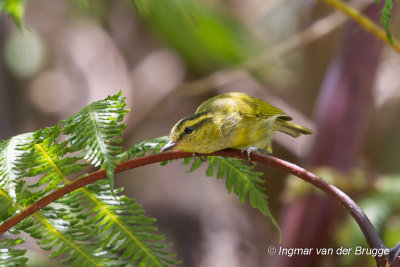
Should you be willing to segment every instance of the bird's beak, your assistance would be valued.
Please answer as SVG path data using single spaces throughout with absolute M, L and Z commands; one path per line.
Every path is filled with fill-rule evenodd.
M 176 141 L 170 140 L 166 145 L 161 148 L 161 151 L 166 151 L 172 149 L 177 143 Z

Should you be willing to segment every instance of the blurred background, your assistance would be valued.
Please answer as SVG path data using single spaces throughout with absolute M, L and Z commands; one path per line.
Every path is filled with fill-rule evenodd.
M 397 76 L 400 71 L 400 58 L 397 53 L 326 4 L 310 0 L 208 0 L 202 1 L 180 0 L 161 1 L 151 0 L 105 0 L 71 1 L 33 0 L 28 2 L 22 31 L 8 16 L 0 15 L 0 139 L 54 125 L 88 104 L 122 90 L 131 111 L 126 118 L 124 148 L 150 138 L 167 135 L 176 121 L 193 113 L 201 102 L 222 92 L 239 91 L 264 99 L 286 111 L 298 124 L 314 129 L 315 135 L 294 139 L 278 133 L 274 145 L 274 155 L 312 170 L 347 193 L 360 205 L 377 228 L 387 247 L 392 247 L 400 241 L 399 191 L 400 155 L 400 83 Z M 369 256 L 272 256 L 266 251 L 269 246 L 329 248 L 367 246 L 360 230 L 341 206 L 299 179 L 268 166 L 256 166 L 256 170 L 264 172 L 265 186 L 272 212 L 283 230 L 283 241 L 280 245 L 278 233 L 269 220 L 247 203 L 239 204 L 236 196 L 226 194 L 224 181 L 206 178 L 203 169 L 187 175 L 188 167 L 176 161 L 164 167 L 155 165 L 132 170 L 116 176 L 116 186 L 125 188 L 125 194 L 138 200 L 150 216 L 157 218 L 157 227 L 172 241 L 185 266 L 374 266 L 374 259 Z M 53 266 L 59 264 L 47 259 L 48 253 L 42 251 L 32 242 L 27 242 L 31 266 Z M 381 6 L 372 1 L 351 1 L 354 6 L 375 21 L 379 20 Z M 392 25 L 399 25 L 395 12 Z M 393 27 L 393 35 L 397 37 L 399 28 Z

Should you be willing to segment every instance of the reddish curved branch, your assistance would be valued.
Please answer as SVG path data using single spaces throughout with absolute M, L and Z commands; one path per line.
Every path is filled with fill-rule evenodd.
M 252 153 L 252 161 L 273 166 L 277 168 L 288 172 L 312 184 L 331 196 L 341 204 L 351 215 L 355 219 L 363 233 L 368 243 L 371 248 L 385 248 L 383 243 L 371 222 L 364 213 L 353 200 L 338 188 L 328 183 L 314 174 L 292 163 L 267 155 L 256 153 Z M 1 225 L 0 226 L 0 235 L 9 230 L 9 229 L 37 211 L 65 195 L 72 191 L 99 180 L 107 177 L 105 170 L 99 170 L 72 182 L 57 190 L 29 206 L 18 214 L 15 215 Z M 116 168 L 115 173 L 117 173 L 142 166 L 163 161 L 186 158 L 194 155 L 191 153 L 175 151 L 168 152 L 145 156 L 122 162 Z M 242 154 L 240 150 L 232 149 L 227 149 L 209 154 L 199 154 L 202 156 L 214 156 L 231 157 L 247 159 L 247 154 Z M 377 262 L 384 260 L 376 258 Z

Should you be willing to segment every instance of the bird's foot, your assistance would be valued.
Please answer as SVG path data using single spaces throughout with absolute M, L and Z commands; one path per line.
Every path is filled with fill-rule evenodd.
M 272 149 L 262 149 L 255 147 L 247 147 L 249 148 L 245 148 L 241 149 L 241 154 L 243 155 L 246 151 L 248 159 L 248 160 L 251 165 L 254 165 L 252 160 L 251 158 L 251 154 L 254 152 L 259 152 L 265 154 L 271 154 L 272 151 L 269 151 Z
M 207 160 L 207 156 L 198 155 L 200 154 L 194 152 L 192 155 L 193 159 L 196 160 L 198 156 L 202 162 L 208 161 Z

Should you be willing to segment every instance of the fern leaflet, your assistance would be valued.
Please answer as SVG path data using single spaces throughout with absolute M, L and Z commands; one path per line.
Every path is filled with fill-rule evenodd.
M 67 176 L 78 172 L 85 168 L 86 164 L 77 164 L 78 158 L 76 157 L 64 157 L 69 152 L 70 148 L 67 147 L 67 142 L 58 143 L 56 140 L 60 133 L 59 125 L 51 128 L 46 128 L 40 132 L 40 136 L 41 142 L 37 142 L 34 146 L 33 158 L 35 163 L 31 168 L 27 176 L 35 176 L 40 174 L 44 174 L 37 184 L 29 186 L 32 187 L 37 187 L 46 184 L 46 189 L 41 193 L 45 193 L 58 187 L 61 182 L 68 183 Z
M 27 250 L 14 249 L 10 248 L 15 246 L 24 242 L 24 240 L 19 238 L 17 239 L 1 239 L 0 242 L 0 266 L 17 267 L 26 266 L 27 258 L 23 257 L 25 255 L 26 251 Z
M 83 189 L 85 194 L 84 202 L 84 211 L 80 211 L 80 215 L 88 218 L 94 214 L 90 219 L 89 224 L 96 225 L 98 231 L 97 235 L 102 237 L 101 245 L 105 247 L 110 247 L 113 252 L 118 253 L 122 253 L 122 257 L 127 259 L 136 264 L 146 266 L 164 266 L 167 264 L 177 263 L 177 261 L 166 258 L 175 255 L 164 250 L 172 244 L 161 243 L 166 237 L 154 233 L 158 229 L 152 225 L 156 220 L 144 215 L 144 211 L 141 207 L 134 199 L 130 199 L 125 196 L 119 196 L 113 197 L 109 185 L 103 181 L 99 181 L 95 183 L 87 186 L 87 189 Z M 121 193 L 121 189 L 114 193 Z
M 18 209 L 14 201 L 13 200 L 7 193 L 2 190 L 0 190 L 0 208 L 1 206 L 0 213 L 0 221 L 2 222 L 6 220 L 14 214 Z
M 114 187 L 114 170 L 117 163 L 117 159 L 116 155 L 121 151 L 121 146 L 116 145 L 122 141 L 121 134 L 126 124 L 120 123 L 129 110 L 124 109 L 126 105 L 125 98 L 120 97 L 123 92 L 118 92 L 120 93 L 100 101 L 95 102 L 83 108 L 77 113 L 62 121 L 63 127 L 62 131 L 66 134 L 70 135 L 67 140 L 74 149 L 83 151 L 81 153 L 85 160 L 89 161 L 93 166 L 100 166 L 106 170 L 108 176 L 111 189 Z
M 160 151 L 163 145 L 164 146 L 168 141 L 168 136 L 165 136 L 156 138 L 144 141 L 138 144 L 133 145 L 131 148 L 125 151 L 119 155 L 118 156 L 119 161 L 123 161 L 137 157 L 139 157 L 144 156 L 146 152 L 153 151 L 153 153 L 156 153 Z
M 121 265 L 120 262 L 114 259 L 116 256 L 93 242 L 94 230 L 95 225 L 88 226 L 84 224 L 78 219 L 69 215 L 70 207 L 57 201 L 51 204 L 19 224 L 13 231 L 18 230 L 22 230 L 28 233 L 34 238 L 39 239 L 38 243 L 44 250 L 53 250 L 51 257 L 57 257 L 61 255 L 65 257 L 62 261 L 67 263 L 72 266 L 77 266 L 81 264 L 85 266 L 105 266 L 111 263 Z M 76 164 L 76 158 L 61 157 L 66 154 L 66 141 L 60 144 L 55 141 L 60 132 L 59 126 L 55 126 L 38 132 L 33 154 L 30 158 L 33 159 L 34 164 L 27 175 L 32 175 L 45 174 L 34 187 L 47 183 L 46 189 L 35 193 L 31 192 L 25 193 L 24 198 L 20 196 L 17 198 L 22 198 L 14 208 L 21 210 L 23 205 L 28 204 L 42 195 L 51 189 L 57 187 L 60 182 L 68 183 L 66 175 L 78 171 L 82 169 L 82 165 Z M 2 202 L 8 201 L 8 205 L 12 205 L 12 199 L 6 194 L 2 194 Z M 73 205 L 79 205 L 79 201 Z
M 385 3 L 381 11 L 381 23 L 384 28 L 386 31 L 386 36 L 389 42 L 392 43 L 393 43 L 393 41 L 390 29 L 390 23 L 392 18 L 393 4 L 393 0 L 385 0 Z
M 21 222 L 15 229 L 22 230 L 28 233 L 34 238 L 39 240 L 38 243 L 43 250 L 52 250 L 51 258 L 55 258 L 62 255 L 64 256 L 61 262 L 66 263 L 70 266 L 97 266 L 122 265 L 114 255 L 108 252 L 101 247 L 97 245 L 93 237 L 93 231 L 91 231 L 91 227 L 87 227 L 79 222 L 79 220 L 73 218 L 68 215 L 69 208 L 58 203 L 54 203 L 44 208 L 39 212 Z
M 150 225 L 155 221 L 143 215 L 144 211 L 134 200 L 119 196 L 113 197 L 111 193 L 117 193 L 122 190 L 111 191 L 110 186 L 104 181 L 100 181 L 95 184 L 72 192 L 54 203 L 32 217 L 25 220 L 18 228 L 27 232 L 38 239 L 43 249 L 53 249 L 52 257 L 56 257 L 64 254 L 69 256 L 64 261 L 70 265 L 79 265 L 79 262 L 85 262 L 85 266 L 99 264 L 124 265 L 129 261 L 150 266 L 163 266 L 167 264 L 177 262 L 164 257 L 172 255 L 163 250 L 170 244 L 160 243 L 165 237 L 152 233 L 158 229 Z M 57 187 L 61 182 L 68 183 L 67 175 L 78 172 L 86 165 L 76 164 L 77 158 L 73 157 L 64 157 L 68 150 L 65 142 L 57 144 L 56 139 L 60 132 L 59 126 L 55 126 L 41 131 L 37 141 L 33 155 L 35 164 L 31 169 L 28 175 L 34 175 L 44 174 L 35 187 L 46 184 L 46 188 L 41 195 Z M 157 141 L 148 142 L 137 147 L 136 151 L 160 147 Z M 122 259 L 117 258 L 121 253 Z
M 34 133 L 26 133 L 19 135 L 15 136 L 5 141 L 0 141 L 0 189 L 8 193 L 11 198 L 16 202 L 16 197 L 17 193 L 16 191 L 18 183 L 24 183 L 19 179 L 25 175 L 25 170 L 30 167 L 32 160 L 32 155 L 33 139 Z

